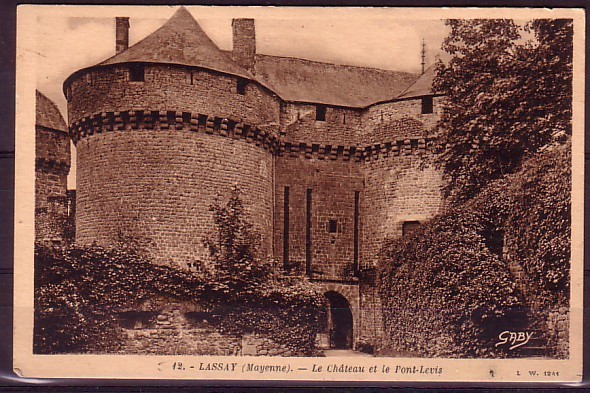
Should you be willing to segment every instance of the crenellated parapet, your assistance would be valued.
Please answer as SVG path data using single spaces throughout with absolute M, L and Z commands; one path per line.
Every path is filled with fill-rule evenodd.
M 198 132 L 208 134 L 214 134 L 234 139 L 240 139 L 264 148 L 272 153 L 276 151 L 280 144 L 278 134 L 269 127 L 258 126 L 246 123 L 237 118 L 216 116 L 204 114 L 170 111 L 155 111 L 139 109 L 135 110 L 97 113 L 83 118 L 71 124 L 69 128 L 70 137 L 75 144 L 80 140 L 88 136 L 105 132 L 118 131 L 129 131 L 141 129 L 146 130 L 184 130 L 188 132 Z
M 419 155 L 431 151 L 433 136 L 398 138 L 392 141 L 362 146 L 354 145 L 348 146 L 286 141 L 282 140 L 278 133 L 269 127 L 263 127 L 245 123 L 240 118 L 224 117 L 204 114 L 170 111 L 156 111 L 138 109 L 126 111 L 104 112 L 90 115 L 72 123 L 69 128 L 70 137 L 75 144 L 81 139 L 91 135 L 114 131 L 129 131 L 141 129 L 148 130 L 184 130 L 188 132 L 198 132 L 236 139 L 240 139 L 264 148 L 270 152 L 279 156 L 296 157 L 300 156 L 311 159 L 328 160 L 360 161 L 392 156 Z

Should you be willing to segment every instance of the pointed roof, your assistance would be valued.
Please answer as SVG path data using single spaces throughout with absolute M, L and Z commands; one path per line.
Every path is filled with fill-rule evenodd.
M 109 65 L 133 62 L 146 62 L 176 64 L 201 67 L 246 78 L 253 79 L 251 74 L 231 59 L 229 55 L 221 51 L 217 46 L 207 35 L 185 7 L 181 7 L 162 27 L 126 50 L 104 61 L 97 65 Z
M 417 80 L 398 96 L 397 98 L 401 99 L 412 98 L 423 96 L 436 94 L 432 89 L 432 85 L 435 75 L 435 68 L 433 64 L 424 71 L 424 72 Z
M 55 103 L 37 89 L 36 91 L 36 125 L 50 129 L 67 132 L 68 128 L 60 111 Z

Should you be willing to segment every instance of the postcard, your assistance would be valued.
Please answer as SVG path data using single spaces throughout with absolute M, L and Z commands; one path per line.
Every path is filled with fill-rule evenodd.
M 22 5 L 18 7 L 16 127 L 14 373 L 23 378 L 69 378 L 390 382 L 579 382 L 582 378 L 583 252 L 583 189 L 585 18 L 582 9 L 495 8 L 263 7 Z

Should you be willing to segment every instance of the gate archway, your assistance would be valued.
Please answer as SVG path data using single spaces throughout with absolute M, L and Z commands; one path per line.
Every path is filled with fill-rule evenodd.
M 325 292 L 325 295 L 329 302 L 328 315 L 328 330 L 329 344 L 330 348 L 339 349 L 352 349 L 353 345 L 353 317 L 349 302 L 346 298 L 337 292 L 333 291 Z

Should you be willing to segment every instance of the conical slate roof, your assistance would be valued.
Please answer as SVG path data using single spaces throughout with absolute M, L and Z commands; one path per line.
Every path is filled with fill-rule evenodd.
M 106 60 L 98 65 L 109 65 L 133 62 L 146 62 L 176 64 L 201 67 L 246 78 L 253 79 L 251 74 L 231 59 L 229 55 L 221 51 L 206 34 L 185 7 L 181 7 L 162 27 L 126 50 Z
M 36 89 L 36 125 L 50 129 L 67 132 L 67 126 L 61 113 L 56 104 L 39 91 Z

